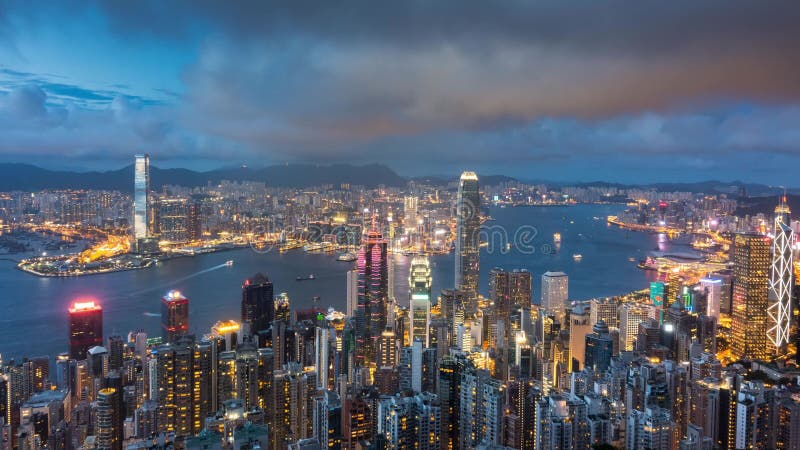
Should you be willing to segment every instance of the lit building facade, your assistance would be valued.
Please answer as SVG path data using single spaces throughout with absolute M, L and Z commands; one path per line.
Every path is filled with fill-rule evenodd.
M 455 288 L 464 292 L 467 297 L 467 312 L 471 314 L 475 312 L 479 275 L 479 258 L 480 198 L 478 176 L 473 172 L 463 172 L 460 177 L 456 210 L 455 269 Z
M 171 290 L 161 300 L 161 311 L 162 333 L 165 342 L 174 342 L 178 336 L 184 335 L 188 332 L 189 322 L 189 300 L 180 292 L 176 290 Z
M 768 299 L 770 258 L 770 243 L 767 237 L 756 234 L 736 234 L 734 242 L 734 273 L 732 317 L 732 334 L 731 351 L 734 357 L 765 360 L 769 357 L 767 332 L 769 327 L 767 310 L 769 305 Z
M 103 331 L 102 308 L 98 303 L 92 300 L 86 300 L 73 302 L 68 311 L 70 336 L 69 335 L 70 358 L 78 361 L 86 359 L 88 349 L 95 346 L 101 346 L 103 343 Z
M 769 305 L 768 312 L 769 320 L 768 339 L 778 352 L 789 343 L 791 316 L 791 300 L 794 283 L 793 276 L 793 255 L 794 233 L 791 227 L 790 211 L 784 195 L 775 210 L 774 229 L 774 236 L 772 248 L 772 261 L 770 274 Z
M 430 263 L 427 257 L 423 256 L 416 256 L 412 259 L 409 277 L 411 320 L 412 323 L 410 340 L 412 344 L 417 338 L 423 343 L 424 347 L 429 347 L 429 330 L 431 298 L 431 285 L 432 281 Z
M 149 155 L 135 155 L 134 192 L 134 236 L 137 240 L 148 238 L 150 234 L 151 214 L 149 202 L 150 181 L 149 172 Z
M 568 276 L 563 272 L 554 272 L 548 271 L 543 274 L 541 279 L 542 283 L 541 303 L 541 307 L 548 311 L 556 314 L 562 316 L 568 299 Z

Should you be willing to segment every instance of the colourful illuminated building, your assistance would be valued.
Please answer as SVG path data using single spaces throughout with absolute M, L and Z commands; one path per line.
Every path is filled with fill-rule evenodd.
M 170 343 L 174 342 L 175 338 L 188 332 L 189 320 L 189 300 L 177 290 L 171 290 L 161 300 L 162 307 L 161 308 L 162 334 L 165 341 Z
M 99 346 L 103 344 L 103 332 L 102 307 L 95 300 L 79 300 L 72 303 L 68 311 L 70 325 L 69 348 L 70 358 L 78 361 L 86 359 L 88 349 L 95 346 Z

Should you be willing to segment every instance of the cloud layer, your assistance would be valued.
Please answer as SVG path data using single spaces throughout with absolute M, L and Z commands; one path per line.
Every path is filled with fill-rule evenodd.
M 124 157 L 144 147 L 167 158 L 225 162 L 344 161 L 386 162 L 417 173 L 451 170 L 474 164 L 519 176 L 569 178 L 571 173 L 584 178 L 602 163 L 596 178 L 635 176 L 651 163 L 663 161 L 700 178 L 743 177 L 742 164 L 771 154 L 786 162 L 800 162 L 800 111 L 800 5 L 796 2 L 658 2 L 589 2 L 568 7 L 562 2 L 411 1 L 407 2 L 322 2 L 292 1 L 224 3 L 200 0 L 167 2 L 98 1 L 85 6 L 105 24 L 99 33 L 119 43 L 120 51 L 145 39 L 169 43 L 194 56 L 181 70 L 183 91 L 158 100 L 122 89 L 98 88 L 78 79 L 60 82 L 5 68 L 5 84 L 0 83 L 0 124 L 13 130 L 0 144 L 0 153 L 68 154 L 77 160 L 94 155 Z M 24 48 L 26 24 L 64 20 L 75 13 L 58 4 L 36 9 L 19 2 L 0 18 L 0 41 L 8 48 Z

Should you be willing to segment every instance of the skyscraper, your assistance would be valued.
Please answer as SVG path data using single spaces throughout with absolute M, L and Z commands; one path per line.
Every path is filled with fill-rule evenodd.
M 93 300 L 80 300 L 72 303 L 68 311 L 69 315 L 70 327 L 69 345 L 70 347 L 70 358 L 76 360 L 82 360 L 86 359 L 88 349 L 92 347 L 102 345 L 103 339 L 102 307 Z
M 149 169 L 149 155 L 135 155 L 134 195 L 134 235 L 135 239 L 144 239 L 150 236 L 149 228 L 151 221 L 151 212 L 149 206 L 149 192 L 150 188 Z
M 188 333 L 189 317 L 189 300 L 177 290 L 170 290 L 161 300 L 161 317 L 163 338 L 167 342 L 174 342 L 177 337 Z
M 700 280 L 701 286 L 705 289 L 707 294 L 706 301 L 707 306 L 705 311 L 696 311 L 699 313 L 704 313 L 709 317 L 719 319 L 721 298 L 722 294 L 722 279 L 704 278 Z
M 118 450 L 122 448 L 122 440 L 123 436 L 121 410 L 120 406 L 121 404 L 120 393 L 114 387 L 108 387 L 98 391 L 97 406 L 97 447 L 101 449 Z
M 767 237 L 749 233 L 736 235 L 734 241 L 734 280 L 732 306 L 732 333 L 731 352 L 738 358 L 765 359 L 769 356 L 767 332 L 769 327 L 767 314 L 768 302 L 770 255 L 770 243 Z
M 250 327 L 249 332 L 255 334 L 268 329 L 275 317 L 274 291 L 272 282 L 263 273 L 258 273 L 251 278 L 246 280 L 242 286 L 241 319 L 242 323 L 247 323 Z
M 411 267 L 409 277 L 409 286 L 411 317 L 411 344 L 416 339 L 420 339 L 425 348 L 429 346 L 429 329 L 431 297 L 431 281 L 432 283 L 430 264 L 428 258 L 424 256 L 415 256 L 411 262 Z
M 542 276 L 542 282 L 541 305 L 544 309 L 560 316 L 563 315 L 568 298 L 568 276 L 563 272 L 555 272 L 547 271 Z
M 768 338 L 778 351 L 789 342 L 792 291 L 794 283 L 793 276 L 793 255 L 792 248 L 794 241 L 793 231 L 790 220 L 790 211 L 784 195 L 775 210 L 773 250 L 770 278 L 769 301 L 768 315 L 769 321 Z
M 456 208 L 456 218 L 457 222 L 455 246 L 455 288 L 464 292 L 467 297 L 467 312 L 474 315 L 478 290 L 479 270 L 479 240 L 480 218 L 480 199 L 478 177 L 474 172 L 463 172 L 460 178 Z
M 603 373 L 607 370 L 610 365 L 613 352 L 613 343 L 608 326 L 601 318 L 593 327 L 593 332 L 585 337 L 585 345 L 584 366 L 598 374 Z
M 620 351 L 632 351 L 634 342 L 638 334 L 639 324 L 655 316 L 653 307 L 649 305 L 630 303 L 624 303 L 620 315 Z
M 388 265 L 387 242 L 373 224 L 372 229 L 368 231 L 363 244 L 358 253 L 357 264 L 358 280 L 358 296 L 356 308 L 356 338 L 358 342 L 359 360 L 368 359 L 377 351 L 377 341 L 386 327 L 387 321 L 388 281 Z

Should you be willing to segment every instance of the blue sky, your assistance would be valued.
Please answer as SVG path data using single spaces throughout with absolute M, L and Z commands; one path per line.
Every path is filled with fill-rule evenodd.
M 407 175 L 456 173 L 464 168 L 531 179 L 631 181 L 741 180 L 795 186 L 800 147 L 800 4 L 776 1 L 767 7 L 755 2 L 701 3 L 681 0 L 645 5 L 616 1 L 564 6 L 563 2 L 410 1 L 386 3 L 358 0 L 342 2 L 284 1 L 137 1 L 35 2 L 0 0 L 0 161 L 25 161 L 52 168 L 105 169 L 129 164 L 134 153 L 150 152 L 155 165 L 203 169 L 242 164 L 259 165 L 292 162 L 382 162 Z

